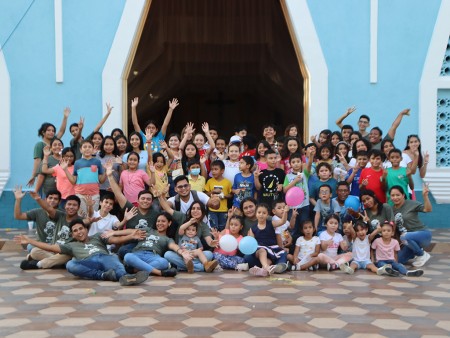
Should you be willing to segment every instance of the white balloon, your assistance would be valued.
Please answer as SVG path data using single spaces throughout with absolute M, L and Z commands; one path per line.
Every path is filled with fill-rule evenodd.
M 238 245 L 237 239 L 233 236 L 229 234 L 225 234 L 227 235 L 224 235 L 220 238 L 219 243 L 221 249 L 226 252 L 231 252 L 237 249 Z

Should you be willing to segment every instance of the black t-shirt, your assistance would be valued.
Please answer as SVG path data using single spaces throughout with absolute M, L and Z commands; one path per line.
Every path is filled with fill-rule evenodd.
M 263 170 L 259 176 L 259 180 L 261 184 L 261 188 L 258 193 L 259 200 L 260 202 L 268 204 L 271 209 L 273 201 L 284 198 L 283 190 L 278 191 L 278 185 L 282 186 L 284 182 L 285 176 L 284 170 L 277 168 L 273 169 L 275 170 L 269 170 L 267 169 Z

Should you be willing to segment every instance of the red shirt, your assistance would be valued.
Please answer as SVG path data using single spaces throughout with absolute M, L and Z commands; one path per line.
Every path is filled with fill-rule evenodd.
M 361 173 L 359 181 L 360 185 L 364 179 L 368 179 L 368 185 L 365 186 L 365 189 L 372 190 L 375 194 L 378 200 L 382 203 L 386 203 L 386 194 L 383 188 L 382 189 L 381 179 L 383 175 L 383 171 L 381 168 L 378 172 L 372 168 L 364 168 Z
M 240 159 L 244 156 L 250 156 L 255 157 L 256 153 L 256 149 L 251 149 L 243 152 L 239 155 L 239 159 Z

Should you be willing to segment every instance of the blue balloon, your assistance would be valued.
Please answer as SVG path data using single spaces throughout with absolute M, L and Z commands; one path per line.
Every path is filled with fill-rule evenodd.
M 359 211 L 360 209 L 360 203 L 359 199 L 355 196 L 349 195 L 346 199 L 344 203 L 345 207 L 353 209 L 355 211 Z
M 240 240 L 239 245 L 239 249 L 243 254 L 248 255 L 252 254 L 257 250 L 258 244 L 255 238 L 250 236 L 246 236 Z

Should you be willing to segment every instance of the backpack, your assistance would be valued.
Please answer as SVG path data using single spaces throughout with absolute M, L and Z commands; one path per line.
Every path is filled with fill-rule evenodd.
M 174 210 L 179 211 L 180 211 L 181 206 L 180 197 L 178 193 L 175 197 L 174 206 Z M 194 202 L 201 202 L 198 196 L 197 191 L 193 190 L 192 189 L 190 193 L 191 193 L 194 200 Z

